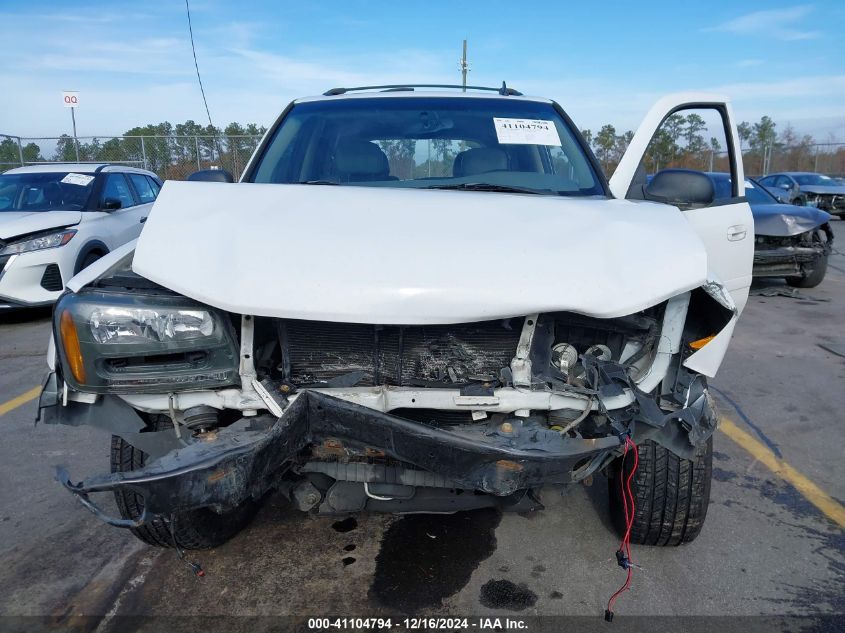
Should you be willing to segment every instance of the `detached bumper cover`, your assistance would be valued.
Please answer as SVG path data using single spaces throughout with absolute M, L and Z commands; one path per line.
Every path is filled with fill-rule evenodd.
M 552 431 L 536 432 L 505 440 L 500 437 L 473 437 L 419 424 L 313 392 L 303 392 L 268 431 L 247 428 L 269 422 L 269 418 L 257 418 L 222 429 L 214 442 L 198 441 L 165 455 L 139 471 L 98 476 L 74 485 L 64 469 L 59 469 L 58 479 L 93 510 L 88 494 L 125 488 L 143 496 L 147 517 L 202 507 L 232 508 L 248 498 L 261 496 L 287 468 L 295 455 L 310 444 L 325 438 L 333 438 L 382 448 L 388 456 L 443 475 L 463 486 L 501 496 L 546 483 L 564 483 L 571 480 L 571 472 L 577 463 L 619 446 L 618 438 L 582 439 L 564 438 Z M 109 520 L 101 516 L 110 523 L 127 528 L 126 522 Z

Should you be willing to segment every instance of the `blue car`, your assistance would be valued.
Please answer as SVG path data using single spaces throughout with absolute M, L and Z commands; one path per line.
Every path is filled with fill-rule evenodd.
M 814 287 L 820 284 L 826 273 L 829 254 L 832 250 L 833 234 L 829 224 L 831 215 L 815 207 L 784 204 L 780 202 L 755 180 L 747 178 L 745 184 L 745 194 L 751 208 L 755 224 L 755 250 L 753 276 L 758 277 L 783 277 L 789 285 L 804 288 Z M 716 199 L 726 199 L 731 197 L 730 173 L 708 173 L 715 186 Z

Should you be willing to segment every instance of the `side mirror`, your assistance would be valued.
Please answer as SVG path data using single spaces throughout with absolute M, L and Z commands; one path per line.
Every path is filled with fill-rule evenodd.
M 103 200 L 100 206 L 101 209 L 105 211 L 111 211 L 120 209 L 122 207 L 122 203 L 120 199 L 108 197 Z
M 644 189 L 645 199 L 674 205 L 683 208 L 689 208 L 710 205 L 715 200 L 715 190 L 712 180 L 702 172 L 684 169 L 666 169 L 655 174 L 651 181 Z
M 193 173 L 186 179 L 189 181 L 224 182 L 229 183 L 234 183 L 234 177 L 229 171 L 222 169 L 208 169 L 206 170 L 201 170 Z
M 789 190 L 793 187 L 792 186 L 790 183 L 783 183 L 779 185 L 781 188 L 788 191 Z

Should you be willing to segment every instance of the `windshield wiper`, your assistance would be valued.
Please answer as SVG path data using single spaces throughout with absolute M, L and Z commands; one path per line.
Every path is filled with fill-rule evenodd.
M 340 185 L 341 183 L 335 181 L 325 180 L 309 180 L 305 181 L 299 181 L 295 184 L 318 185 Z
M 454 183 L 452 184 L 443 184 L 427 186 L 426 189 L 455 190 L 478 191 L 517 193 L 522 193 L 544 195 L 552 195 L 556 193 L 551 190 L 539 190 L 515 186 L 486 183 Z

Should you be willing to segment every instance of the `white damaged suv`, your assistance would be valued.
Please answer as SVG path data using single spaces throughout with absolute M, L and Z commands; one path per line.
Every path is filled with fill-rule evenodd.
M 56 476 L 87 508 L 112 525 L 127 527 L 148 544 L 197 548 L 216 546 L 242 529 L 265 493 L 279 491 L 301 510 L 322 514 L 448 512 L 485 507 L 522 511 L 540 510 L 544 491 L 603 472 L 610 481 L 611 506 L 618 523 L 632 522 L 632 542 L 669 546 L 693 540 L 703 525 L 709 498 L 715 420 L 706 381 L 717 372 L 748 294 L 752 273 L 753 223 L 744 195 L 738 136 L 726 98 L 688 93 L 662 99 L 646 116 L 609 181 L 580 133 L 558 104 L 506 88 L 464 91 L 393 87 L 335 90 L 291 103 L 267 133 L 238 184 L 223 171 L 199 172 L 193 182 L 166 182 L 137 244 L 119 249 L 73 279 L 54 310 L 54 339 L 39 413 L 47 423 L 90 424 L 112 434 L 112 473 L 75 480 L 60 466 Z M 708 134 L 724 136 L 733 191 L 716 202 L 711 179 L 693 169 L 658 169 L 660 125 L 692 111 L 709 115 Z M 632 482 L 636 516 L 626 518 L 621 481 L 632 468 L 632 444 L 640 459 Z M 122 516 L 107 516 L 93 495 L 113 492 Z

